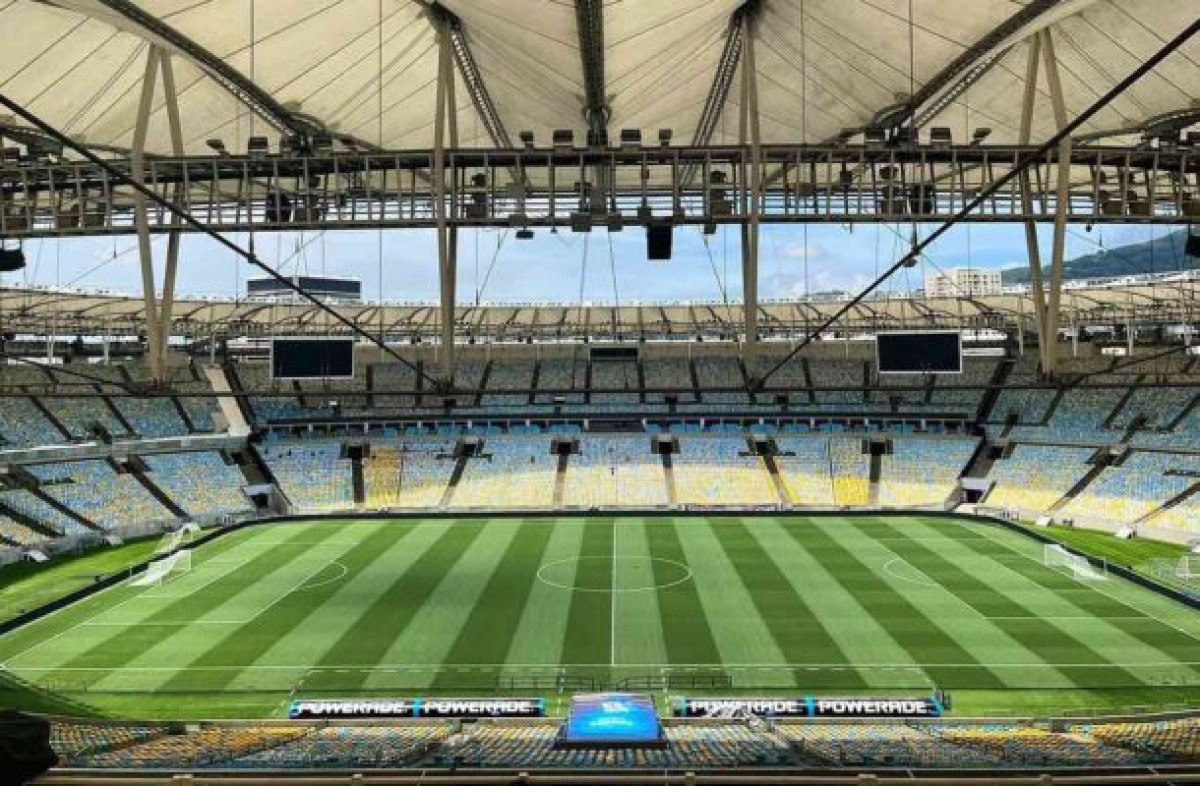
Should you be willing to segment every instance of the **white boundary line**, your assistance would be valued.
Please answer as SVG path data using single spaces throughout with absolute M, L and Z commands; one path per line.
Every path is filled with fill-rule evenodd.
M 614 664 L 604 662 L 563 664 L 463 663 L 416 664 L 412 663 L 313 665 L 240 665 L 161 667 L 77 667 L 45 666 L 2 667 L 13 673 L 70 672 L 192 672 L 267 671 L 390 672 L 401 673 L 412 671 L 453 670 L 538 669 L 557 672 L 567 668 L 610 668 Z M 820 663 L 798 662 L 728 663 L 617 663 L 617 668 L 656 669 L 768 669 L 859 670 L 864 669 L 919 670 L 941 668 L 1006 668 L 1029 669 L 1062 668 L 1096 669 L 1185 666 L 1200 666 L 1200 661 L 1142 661 L 1134 663 L 1106 662 L 1102 663 L 1016 662 L 989 663 L 975 661 L 966 663 Z M 1090 689 L 1075 687 L 1062 689 L 1085 691 Z
M 1119 605 L 1131 611 L 1136 612 L 1135 616 L 1162 624 L 1173 629 L 1194 641 L 1200 644 L 1200 635 L 1195 634 L 1180 627 L 1170 620 L 1155 616 L 1143 611 L 1104 589 L 1112 584 L 1086 584 L 1079 582 L 1080 586 L 1074 589 L 1093 591 L 1105 596 Z M 1002 546 L 1012 553 L 1022 557 L 1046 570 L 1051 570 L 1040 561 L 1010 545 L 991 537 L 989 532 L 988 540 Z M 1154 592 L 1132 582 L 1122 579 L 1123 585 L 1131 585 L 1147 592 Z M 1105 617 L 1098 615 L 1091 615 L 1096 619 L 1127 619 L 1126 615 L 1111 617 Z M 1159 598 L 1163 596 L 1154 595 Z
M 616 666 L 617 632 L 617 565 L 618 556 L 617 545 L 619 526 L 615 521 L 612 527 L 612 543 L 610 589 L 610 666 Z

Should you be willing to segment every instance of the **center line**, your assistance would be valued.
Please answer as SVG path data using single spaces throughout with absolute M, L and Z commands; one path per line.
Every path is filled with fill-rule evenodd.
M 610 658 L 610 666 L 615 666 L 616 652 L 616 640 L 617 590 L 616 584 L 617 576 L 617 539 L 619 527 L 615 522 L 612 526 L 613 530 L 612 541 L 612 562 L 610 586 L 611 603 Z

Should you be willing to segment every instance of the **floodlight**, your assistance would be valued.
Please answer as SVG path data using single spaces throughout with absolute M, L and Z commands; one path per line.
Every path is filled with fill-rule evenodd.
M 574 144 L 574 132 L 570 129 L 558 129 L 553 131 L 552 136 L 552 145 L 555 150 L 561 152 L 573 150 Z

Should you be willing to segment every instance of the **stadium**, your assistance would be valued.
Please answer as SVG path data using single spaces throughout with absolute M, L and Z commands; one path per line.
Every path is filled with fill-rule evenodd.
M 1187 0 L 7 0 L 0 16 L 0 783 L 563 783 L 1200 783 L 1200 35 L 1200 11 Z

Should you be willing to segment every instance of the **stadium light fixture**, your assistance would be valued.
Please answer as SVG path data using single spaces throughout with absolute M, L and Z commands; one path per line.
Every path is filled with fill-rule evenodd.
M 218 138 L 208 139 L 206 143 L 209 148 L 220 155 L 229 155 L 224 142 Z
M 535 145 L 535 137 L 533 131 L 525 130 L 519 132 L 518 137 L 526 151 L 533 150 Z
M 552 145 L 554 150 L 558 152 L 570 152 L 574 147 L 574 132 L 570 129 L 558 129 L 553 131 L 552 136 Z
M 672 129 L 667 128 L 663 128 L 658 130 L 658 139 L 661 147 L 668 147 L 672 141 L 673 133 Z
M 991 135 L 992 131 L 991 127 L 980 127 L 975 129 L 971 144 L 974 145 L 979 145 Z
M 636 149 L 640 147 L 642 143 L 641 129 L 622 129 L 620 132 L 620 147 L 623 149 Z

